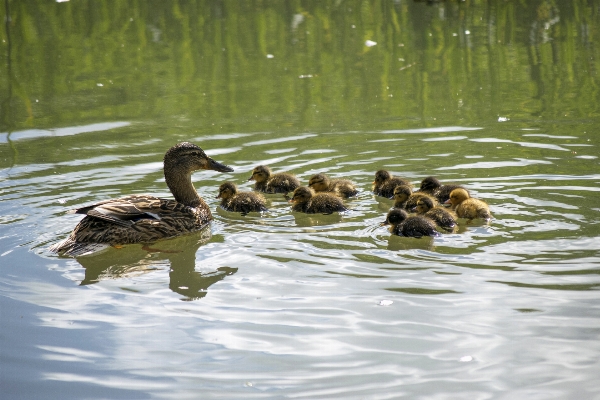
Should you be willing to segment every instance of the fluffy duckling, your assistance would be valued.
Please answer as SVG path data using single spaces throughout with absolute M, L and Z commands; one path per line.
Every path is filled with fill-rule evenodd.
M 254 180 L 256 181 L 254 189 L 261 192 L 270 193 L 281 193 L 286 194 L 293 191 L 301 185 L 298 179 L 294 175 L 287 173 L 278 173 L 272 174 L 270 168 L 263 165 L 261 165 L 254 168 L 251 177 L 247 180 Z
M 375 179 L 372 184 L 373 184 L 373 190 L 374 194 L 385 197 L 390 198 L 393 196 L 393 192 L 396 186 L 402 185 L 406 185 L 412 187 L 410 182 L 401 178 L 395 177 L 391 175 L 388 171 L 384 170 L 378 170 L 375 175 Z
M 393 198 L 395 201 L 393 208 L 397 208 L 404 209 L 408 211 L 412 211 L 414 207 L 416 207 L 418 200 L 422 198 L 427 198 L 436 201 L 426 194 L 417 192 L 413 193 L 411 188 L 406 185 L 401 185 L 395 187 L 393 194 Z
M 393 209 L 388 212 L 385 222 L 380 225 L 390 225 L 389 229 L 390 233 L 401 236 L 414 237 L 419 238 L 425 236 L 438 236 L 439 234 L 436 229 L 435 223 L 431 220 L 423 216 L 415 215 L 417 216 L 409 216 L 403 209 Z
M 266 202 L 263 196 L 259 194 L 251 192 L 238 192 L 235 184 L 231 182 L 226 182 L 220 185 L 218 195 L 216 198 L 221 199 L 221 207 L 227 211 L 240 212 L 244 215 L 250 212 L 258 212 L 267 211 Z
M 414 210 L 418 214 L 428 218 L 434 221 L 438 227 L 450 232 L 457 226 L 456 220 L 452 213 L 442 207 L 433 205 L 435 204 L 430 197 L 424 197 L 419 199 Z
M 308 186 L 316 192 L 332 192 L 344 198 L 352 197 L 357 195 L 358 191 L 355 186 L 350 180 L 342 179 L 331 179 L 326 175 L 321 173 L 315 175 L 310 178 Z
M 492 216 L 488 205 L 484 201 L 470 197 L 469 193 L 464 188 L 459 188 L 453 190 L 450 194 L 449 198 L 446 202 L 447 204 L 451 204 L 451 207 L 456 213 L 459 218 L 465 218 L 471 220 L 471 219 L 480 218 L 488 220 L 492 218 Z
M 421 183 L 419 191 L 429 195 L 433 196 L 441 203 L 446 202 L 449 198 L 451 192 L 455 189 L 460 188 L 466 190 L 464 187 L 457 185 L 449 184 L 451 185 L 442 185 L 440 181 L 435 177 L 431 176 L 423 179 Z
M 309 187 L 299 187 L 294 191 L 290 202 L 293 203 L 292 207 L 292 211 L 308 213 L 315 213 L 330 214 L 334 212 L 341 212 L 348 211 L 339 197 L 329 193 L 314 193 Z

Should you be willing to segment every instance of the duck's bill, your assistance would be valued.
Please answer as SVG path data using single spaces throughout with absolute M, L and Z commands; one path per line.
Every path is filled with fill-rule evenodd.
M 209 169 L 214 170 L 220 172 L 233 172 L 234 170 L 230 167 L 226 165 L 220 163 L 210 158 L 207 166 L 206 169 Z
M 381 226 L 385 226 L 389 224 L 389 222 L 387 221 L 383 221 L 385 222 L 382 222 L 378 225 Z

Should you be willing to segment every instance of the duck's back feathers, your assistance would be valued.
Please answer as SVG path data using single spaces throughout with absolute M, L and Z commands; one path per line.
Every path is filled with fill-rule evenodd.
M 452 214 L 452 213 L 440 207 L 434 207 L 422 215 L 434 221 L 437 226 L 446 231 L 450 232 L 454 230 L 457 225 L 456 220 Z
M 416 215 L 407 217 L 405 221 L 401 224 L 395 227 L 396 228 L 394 233 L 398 235 L 417 238 L 425 236 L 439 236 L 435 226 L 434 222 L 428 218 L 421 216 Z
M 398 186 L 406 185 L 407 186 L 413 186 L 410 182 L 404 179 L 396 177 L 391 178 L 386 180 L 379 185 L 375 184 L 373 190 L 375 194 L 384 197 L 388 198 L 392 197 L 394 193 L 394 189 Z
M 456 213 L 458 217 L 462 218 L 471 219 L 480 218 L 488 220 L 492 218 L 492 216 L 488 206 L 484 201 L 472 198 L 469 198 L 460 203 L 456 208 Z
M 348 210 L 344 205 L 340 198 L 334 195 L 327 193 L 318 193 L 313 195 L 310 201 L 310 203 L 305 212 L 308 213 L 315 213 L 330 214 L 334 212 L 344 212 Z
M 239 212 L 246 214 L 250 212 L 263 212 L 268 210 L 266 206 L 266 202 L 263 196 L 259 194 L 250 192 L 238 192 L 235 196 L 230 199 L 226 200 L 224 199 L 221 204 L 222 208 L 228 211 Z
M 442 203 L 446 202 L 449 198 L 451 192 L 455 189 L 456 189 L 460 188 L 469 191 L 462 186 L 449 184 L 451 185 L 444 185 L 442 186 L 433 193 L 433 196 L 441 203 Z
M 281 193 L 285 194 L 293 191 L 300 186 L 300 182 L 294 175 L 287 173 L 278 173 L 271 175 L 265 186 L 265 193 Z

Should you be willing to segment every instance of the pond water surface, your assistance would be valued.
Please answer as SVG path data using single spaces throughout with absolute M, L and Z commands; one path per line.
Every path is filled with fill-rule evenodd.
M 149 3 L 73 0 L 66 3 L 7 1 L 12 18 L 3 33 L 2 122 L 0 136 L 0 380 L 2 398 L 121 399 L 146 398 L 221 398 L 600 399 L 600 206 L 598 54 L 600 1 L 533 1 L 518 5 L 498 0 L 435 3 L 342 1 L 326 5 L 319 1 L 262 3 L 238 2 Z M 211 157 L 234 168 L 234 173 L 195 172 L 193 182 L 214 213 L 210 230 L 152 244 L 153 251 L 135 244 L 76 259 L 49 254 L 48 247 L 67 236 L 82 216 L 65 214 L 67 210 L 108 198 L 144 192 L 170 198 L 162 173 L 162 158 L 167 148 L 180 141 L 196 142 Z M 375 171 L 383 167 L 418 184 L 426 175 L 466 185 L 474 196 L 489 202 L 494 219 L 488 224 L 462 221 L 458 232 L 434 238 L 393 238 L 381 224 L 393 202 L 370 193 Z M 269 212 L 244 216 L 219 209 L 216 197 L 219 184 L 229 180 L 251 191 L 250 172 L 258 163 L 294 173 L 304 182 L 317 172 L 353 180 L 361 190 L 343 215 L 293 214 L 283 195 L 267 195 Z

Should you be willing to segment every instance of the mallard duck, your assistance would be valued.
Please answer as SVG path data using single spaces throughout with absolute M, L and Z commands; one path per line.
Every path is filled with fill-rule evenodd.
M 344 198 L 347 198 L 358 195 L 358 191 L 352 182 L 346 179 L 331 179 L 326 175 L 321 173 L 315 175 L 310 178 L 308 186 L 316 192 L 332 192 Z
M 164 199 L 148 195 L 134 195 L 102 201 L 98 203 L 70 211 L 74 213 L 86 215 L 75 228 L 68 238 L 52 246 L 48 250 L 71 256 L 78 256 L 93 253 L 109 246 L 136 243 L 148 243 L 198 230 L 206 226 L 213 219 L 209 207 L 197 193 L 192 183 L 191 174 L 195 170 L 208 169 L 223 172 L 233 172 L 232 168 L 217 162 L 207 156 L 201 148 L 191 143 L 184 142 L 171 147 L 164 156 L 164 174 L 166 183 L 175 199 Z
M 254 189 L 261 192 L 270 193 L 281 193 L 286 194 L 293 191 L 301 185 L 299 181 L 294 175 L 287 173 L 277 173 L 273 174 L 268 166 L 261 165 L 254 168 L 251 177 L 247 180 L 254 180 L 256 181 Z
M 400 185 L 395 187 L 393 195 L 394 203 L 394 208 L 406 209 L 406 211 L 412 211 L 414 207 L 416 207 L 418 200 L 422 198 L 428 198 L 435 202 L 435 200 L 426 194 L 417 192 L 413 192 L 410 186 L 404 185 Z
M 451 192 L 455 189 L 460 188 L 466 190 L 465 188 L 459 185 L 450 184 L 448 185 L 442 185 L 440 181 L 435 177 L 431 176 L 423 179 L 421 183 L 419 191 L 432 196 L 436 198 L 442 204 L 448 200 Z
M 260 194 L 252 192 L 238 192 L 235 184 L 231 182 L 226 182 L 220 185 L 218 195 L 216 198 L 221 199 L 221 207 L 227 211 L 240 212 L 244 215 L 250 212 L 262 212 L 267 210 L 265 198 Z
M 442 207 L 436 206 L 430 197 L 426 196 L 419 199 L 414 210 L 418 214 L 433 220 L 437 226 L 446 231 L 453 231 L 456 226 L 457 226 L 455 217 L 449 211 Z
M 341 212 L 348 211 L 339 197 L 329 193 L 314 193 L 309 187 L 298 187 L 293 193 L 292 197 L 289 201 L 294 204 L 292 206 L 292 211 L 307 213 L 315 213 L 330 214 L 334 212 Z
M 375 175 L 375 179 L 372 184 L 374 194 L 388 198 L 392 198 L 395 187 L 401 185 L 406 185 L 412 188 L 412 184 L 408 181 L 404 179 L 392 176 L 388 171 L 384 170 L 378 170 Z
M 386 225 L 390 225 L 389 232 L 395 235 L 411 237 L 438 236 L 439 234 L 436 229 L 435 223 L 431 220 L 425 217 L 417 215 L 409 217 L 405 210 L 399 209 L 393 209 L 388 212 L 385 222 L 381 223 L 381 226 Z
M 470 197 L 469 193 L 464 188 L 459 188 L 454 190 L 450 193 L 449 200 L 446 201 L 447 204 L 451 204 L 451 207 L 456 213 L 459 218 L 465 218 L 471 220 L 471 219 L 480 218 L 488 220 L 492 218 L 492 216 L 488 205 L 484 201 Z

